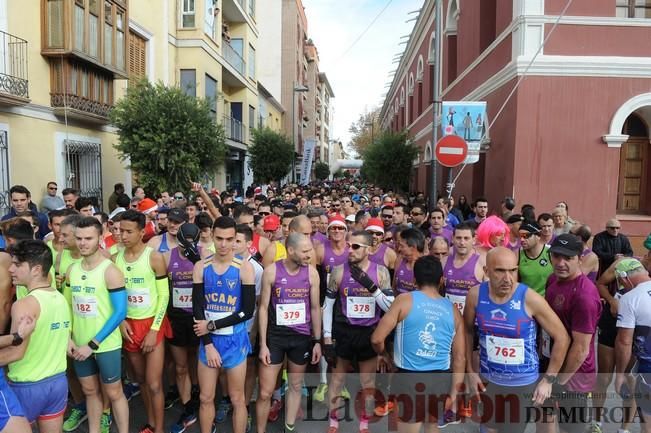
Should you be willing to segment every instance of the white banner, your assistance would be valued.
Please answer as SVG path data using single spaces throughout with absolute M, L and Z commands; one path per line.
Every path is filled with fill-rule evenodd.
M 302 158 L 300 176 L 300 185 L 306 185 L 309 183 L 310 179 L 311 170 L 314 157 L 316 143 L 316 139 L 312 138 L 309 138 L 304 141 L 303 157 Z

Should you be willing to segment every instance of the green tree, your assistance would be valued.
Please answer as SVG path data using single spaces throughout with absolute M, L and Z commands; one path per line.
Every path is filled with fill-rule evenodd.
M 261 129 L 254 129 L 252 143 L 248 149 L 250 157 L 250 164 L 256 182 L 267 182 L 280 180 L 289 173 L 294 159 L 294 148 L 289 138 L 266 127 Z
M 381 135 L 381 127 L 379 121 L 379 111 L 381 110 L 377 108 L 369 112 L 360 115 L 357 121 L 351 124 L 349 131 L 352 135 L 350 144 L 355 151 L 360 155 L 362 155 L 368 146 Z
M 319 180 L 322 180 L 327 179 L 330 174 L 330 170 L 329 165 L 323 162 L 319 161 L 315 165 L 314 169 L 316 178 Z
M 406 132 L 398 133 L 394 133 L 386 132 L 379 136 L 366 150 L 363 154 L 363 175 L 372 182 L 386 189 L 390 189 L 402 191 L 406 191 L 409 186 L 409 180 L 413 162 L 416 158 L 419 152 L 418 148 L 412 141 L 408 139 Z
M 225 138 L 222 126 L 215 123 L 207 101 L 186 95 L 181 89 L 174 87 L 167 87 L 161 83 L 153 84 L 143 80 L 128 88 L 127 95 L 118 101 L 111 113 L 111 122 L 119 129 L 118 134 L 119 139 L 115 147 L 122 160 L 129 159 L 130 166 L 137 174 L 140 185 L 150 192 L 159 192 L 165 190 L 187 191 L 190 179 L 199 179 L 207 173 L 213 174 L 224 162 L 226 150 Z

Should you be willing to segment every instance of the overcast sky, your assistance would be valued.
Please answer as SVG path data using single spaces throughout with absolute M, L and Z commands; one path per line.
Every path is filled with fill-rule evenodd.
M 415 21 L 405 22 L 418 16 L 409 12 L 419 10 L 424 0 L 303 0 L 308 21 L 308 37 L 314 41 L 319 53 L 320 71 L 326 73 L 335 94 L 334 105 L 334 127 L 330 135 L 332 139 L 340 139 L 346 147 L 350 140 L 349 125 L 358 119 L 359 115 L 382 104 L 382 96 L 386 91 L 385 85 L 390 82 L 389 73 L 398 66 L 392 63 L 394 55 L 404 51 L 405 44 L 400 45 L 402 35 L 409 35 Z M 375 22 L 357 42 L 355 41 L 388 3 L 388 6 Z

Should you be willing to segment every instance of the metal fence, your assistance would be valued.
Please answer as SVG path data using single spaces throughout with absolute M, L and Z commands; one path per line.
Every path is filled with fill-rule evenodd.
M 223 42 L 223 54 L 226 61 L 235 69 L 242 75 L 244 75 L 246 64 L 244 60 L 241 56 L 231 45 L 231 44 L 224 39 Z
M 28 41 L 0 30 L 0 92 L 9 94 L 23 98 L 29 98 L 28 85 L 28 65 L 27 61 Z
M 71 140 L 64 140 L 65 151 L 63 156 L 65 160 L 66 170 L 66 186 L 79 190 L 81 196 L 92 198 L 96 207 L 102 209 L 102 181 L 101 158 L 101 144 L 83 141 Z
M 10 204 L 9 190 L 11 186 L 10 181 L 9 165 L 8 146 L 8 132 L 5 130 L 0 130 L 0 216 L 7 214 L 10 210 L 11 202 Z
M 244 142 L 244 130 L 242 122 L 240 120 L 224 115 L 223 118 L 223 125 L 226 137 L 227 138 L 239 142 Z

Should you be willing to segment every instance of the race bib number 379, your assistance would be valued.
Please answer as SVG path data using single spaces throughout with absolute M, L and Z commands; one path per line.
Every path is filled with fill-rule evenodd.
M 306 323 L 306 307 L 304 302 L 291 304 L 276 304 L 276 324 L 280 326 L 288 326 L 301 325 Z

